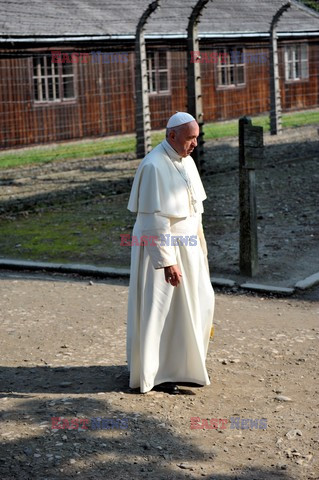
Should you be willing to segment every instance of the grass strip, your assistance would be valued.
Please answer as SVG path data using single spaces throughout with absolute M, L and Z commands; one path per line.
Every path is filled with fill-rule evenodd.
M 120 136 L 84 141 L 79 141 L 20 149 L 12 151 L 7 151 L 0 153 L 0 168 L 10 168 L 39 163 L 45 163 L 63 160 L 67 160 L 89 158 L 94 158 L 110 154 L 128 153 L 134 153 L 136 143 L 134 135 L 118 135 Z M 238 120 L 232 120 L 230 121 L 209 123 L 203 126 L 206 140 L 228 137 L 233 137 L 238 135 Z M 282 122 L 284 128 L 298 127 L 313 124 L 319 124 L 319 111 L 308 111 L 283 115 Z M 253 118 L 253 124 L 257 126 L 262 126 L 265 132 L 269 130 L 269 115 L 262 115 Z M 165 134 L 165 130 L 152 132 L 152 143 L 153 147 L 163 140 Z

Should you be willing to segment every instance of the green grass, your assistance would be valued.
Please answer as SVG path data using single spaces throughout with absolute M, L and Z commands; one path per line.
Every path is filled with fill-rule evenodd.
M 238 120 L 234 120 L 232 121 L 222 122 L 206 124 L 204 126 L 205 140 L 227 137 L 233 137 L 238 135 Z M 264 116 L 251 117 L 253 125 L 258 126 L 262 126 L 264 129 L 264 131 L 269 131 L 270 127 L 269 115 L 262 115 Z M 318 122 L 319 120 L 319 111 L 318 113 Z
M 287 114 L 283 115 L 282 122 L 284 128 L 293 127 L 297 127 L 305 125 L 315 124 L 319 124 L 319 112 L 315 112 L 311 111 L 312 112 L 304 112 L 292 114 Z
M 62 208 L 55 205 L 43 207 L 38 206 L 38 212 L 31 212 L 25 217 L 21 215 L 0 221 L 2 235 L 0 245 L 1 257 L 42 261 L 49 261 L 65 263 L 69 262 L 116 266 L 117 265 L 126 266 L 130 265 L 130 249 L 120 245 L 120 233 L 131 233 L 134 217 L 126 208 L 129 194 L 114 198 L 108 198 L 95 200 L 66 203 Z
M 233 121 L 214 123 L 208 124 L 204 126 L 205 140 L 213 139 L 238 135 L 238 120 Z M 311 112 L 305 112 L 290 114 L 283 114 L 282 121 L 283 128 L 289 128 L 310 125 L 319 123 L 319 112 L 309 111 Z M 268 115 L 263 115 L 261 116 L 251 117 L 253 125 L 263 127 L 265 132 L 270 131 L 270 121 Z
M 86 142 L 81 141 L 37 147 L 5 152 L 0 154 L 0 168 L 16 167 L 33 163 L 44 163 L 61 160 L 70 159 L 92 158 L 109 154 L 124 153 L 134 151 L 135 147 L 135 139 L 131 136 L 119 136 L 118 138 L 90 140 Z
M 0 154 L 0 168 L 8 168 L 37 163 L 46 163 L 54 161 L 87 158 L 93 158 L 109 154 L 128 153 L 134 153 L 136 144 L 134 135 L 120 135 L 117 137 L 105 138 L 86 141 L 80 141 L 29 148 L 12 151 L 7 151 Z M 238 132 L 238 120 L 222 122 L 216 122 L 204 125 L 205 140 L 227 137 L 237 136 Z M 319 111 L 303 112 L 283 115 L 282 123 L 284 128 L 289 127 L 296 127 L 306 125 L 319 123 Z M 264 126 L 264 131 L 269 131 L 269 119 L 268 115 L 253 117 L 253 125 Z M 164 130 L 152 133 L 152 146 L 158 144 L 164 137 Z

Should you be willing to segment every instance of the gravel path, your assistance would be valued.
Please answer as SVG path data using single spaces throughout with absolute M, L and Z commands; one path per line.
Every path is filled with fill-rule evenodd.
M 89 281 L 65 276 L 22 275 L 3 271 L 0 275 L 0 344 L 2 359 L 0 370 L 0 476 L 1 480 L 112 479 L 194 479 L 207 478 L 213 480 L 305 480 L 319 478 L 318 448 L 319 444 L 318 392 L 318 303 L 292 299 L 278 299 L 217 293 L 215 318 L 216 334 L 210 346 L 207 363 L 212 385 L 202 388 L 185 387 L 183 396 L 171 396 L 157 392 L 142 395 L 129 391 L 125 360 L 125 322 L 128 287 L 124 282 Z M 89 419 L 89 428 L 51 430 L 52 417 Z M 212 419 L 223 419 L 226 428 L 191 429 L 191 417 L 198 417 L 197 424 L 203 426 Z M 92 418 L 123 419 L 110 429 L 92 429 Z M 244 419 L 256 420 L 256 424 L 247 430 Z

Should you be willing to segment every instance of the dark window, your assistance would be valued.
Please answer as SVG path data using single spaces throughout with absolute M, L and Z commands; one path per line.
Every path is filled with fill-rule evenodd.
M 148 52 L 147 58 L 148 90 L 150 94 L 156 94 L 169 93 L 170 89 L 169 74 L 169 69 L 168 52 L 164 51 L 158 51 L 154 52 Z
M 217 50 L 217 87 L 240 86 L 245 84 L 245 72 L 244 53 L 242 48 L 225 48 Z
M 303 79 L 307 79 L 309 75 L 308 70 L 308 46 L 305 44 L 298 45 L 285 46 L 285 78 L 287 81 L 291 81 Z
M 51 56 L 48 55 L 44 56 L 38 56 L 33 58 L 33 76 L 34 98 L 35 102 L 59 102 L 76 98 L 75 97 L 74 78 L 74 67 L 72 63 L 54 63 Z

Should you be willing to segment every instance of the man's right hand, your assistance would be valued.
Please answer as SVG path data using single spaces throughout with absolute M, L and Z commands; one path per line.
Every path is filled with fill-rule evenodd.
M 166 282 L 171 284 L 173 286 L 178 286 L 181 282 L 182 278 L 182 274 L 177 264 L 176 265 L 168 266 L 169 267 L 164 267 L 164 273 Z

